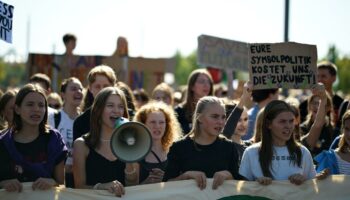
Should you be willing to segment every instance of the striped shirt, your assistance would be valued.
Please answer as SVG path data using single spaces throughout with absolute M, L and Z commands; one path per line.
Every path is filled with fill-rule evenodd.
M 339 170 L 339 174 L 341 174 L 350 175 L 350 162 L 344 160 L 337 154 L 339 153 L 335 153 L 338 165 Z

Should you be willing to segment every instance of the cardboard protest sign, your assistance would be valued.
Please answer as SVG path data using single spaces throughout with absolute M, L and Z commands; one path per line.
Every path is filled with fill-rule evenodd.
M 160 83 L 164 81 L 164 76 L 166 69 L 169 64 L 174 62 L 170 62 L 171 59 L 167 59 L 161 58 L 156 59 L 137 57 L 138 58 L 128 57 L 126 61 L 124 57 L 113 56 L 112 57 L 108 57 L 103 60 L 103 64 L 104 63 L 112 67 L 116 72 L 118 79 L 119 80 L 123 81 L 127 80 L 127 82 L 130 88 L 135 89 L 142 88 L 146 90 L 150 94 L 155 86 Z M 124 77 L 123 70 L 123 65 L 127 64 L 127 71 L 129 72 L 125 75 L 129 77 Z M 173 66 L 167 68 L 175 68 Z
M 254 89 L 287 88 L 297 89 L 301 88 L 305 89 L 310 88 L 317 83 L 317 50 L 316 45 L 303 44 L 291 42 L 285 43 L 261 43 L 249 44 L 249 68 L 250 80 L 252 83 Z
M 235 71 L 248 71 L 248 48 L 247 43 L 231 40 L 214 37 L 205 35 L 198 36 L 197 63 L 206 67 L 210 66 L 225 69 L 231 69 Z
M 12 34 L 13 20 L 13 16 L 14 6 L 13 6 L 2 1 L 0 1 L 0 39 L 4 40 L 5 42 L 12 43 Z
M 28 79 L 32 75 L 36 73 L 43 73 L 47 75 L 51 78 L 52 86 L 53 91 L 59 91 L 62 80 L 69 77 L 73 76 L 77 78 L 81 81 L 83 85 L 87 85 L 87 81 L 86 79 L 87 75 L 91 69 L 95 66 L 102 64 L 102 60 L 101 56 L 74 56 L 42 54 L 35 54 L 31 53 L 28 57 L 27 67 L 28 69 Z

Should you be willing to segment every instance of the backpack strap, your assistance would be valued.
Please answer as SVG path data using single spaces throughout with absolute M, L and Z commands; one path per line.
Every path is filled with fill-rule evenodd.
M 61 117 L 61 113 L 62 112 L 58 111 L 54 113 L 54 117 L 55 129 L 57 129 L 60 123 Z

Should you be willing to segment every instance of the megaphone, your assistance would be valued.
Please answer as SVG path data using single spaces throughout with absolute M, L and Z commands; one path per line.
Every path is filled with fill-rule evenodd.
M 150 152 L 152 145 L 152 139 L 151 134 L 148 128 L 144 124 L 137 122 L 131 122 L 127 119 L 121 117 L 116 120 L 115 126 L 116 126 L 112 134 L 110 145 L 111 145 L 111 149 L 114 155 L 119 159 L 124 162 L 136 162 L 141 160 Z

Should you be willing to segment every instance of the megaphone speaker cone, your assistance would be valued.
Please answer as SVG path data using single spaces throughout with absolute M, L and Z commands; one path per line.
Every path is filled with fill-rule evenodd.
M 111 140 L 111 148 L 113 153 L 116 157 L 124 162 L 136 162 L 141 160 L 150 152 L 152 145 L 152 138 L 150 132 L 146 126 L 141 123 L 137 122 L 126 122 L 117 127 L 113 132 Z

